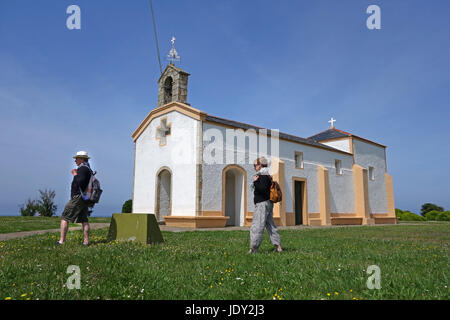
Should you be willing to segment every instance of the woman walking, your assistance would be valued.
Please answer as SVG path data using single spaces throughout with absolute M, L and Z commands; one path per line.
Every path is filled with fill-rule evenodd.
M 249 253 L 256 253 L 261 243 L 264 232 L 266 228 L 272 243 L 275 247 L 274 251 L 278 252 L 282 252 L 280 237 L 273 218 L 273 204 L 270 200 L 270 189 L 272 178 L 269 174 L 268 167 L 268 160 L 264 157 L 260 157 L 254 161 L 254 168 L 256 173 L 253 179 L 252 188 L 254 191 L 254 200 L 255 208 L 251 226 L 250 229 L 250 249 Z

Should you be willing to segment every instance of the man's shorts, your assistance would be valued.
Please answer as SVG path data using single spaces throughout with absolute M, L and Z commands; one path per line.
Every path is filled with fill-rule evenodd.
M 88 206 L 85 200 L 83 200 L 81 194 L 80 195 L 76 195 L 72 197 L 66 205 L 62 214 L 61 219 L 74 223 L 79 223 L 88 222 L 88 215 L 89 211 Z

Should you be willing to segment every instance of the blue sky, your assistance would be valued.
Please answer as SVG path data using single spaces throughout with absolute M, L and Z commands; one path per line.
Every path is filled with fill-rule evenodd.
M 423 203 L 432 202 L 450 209 L 450 147 L 450 2 L 446 0 L 335 1 L 195 0 L 153 0 L 163 63 L 170 48 L 170 38 L 174 34 L 181 60 L 177 65 L 190 73 L 188 100 L 191 105 L 211 114 L 306 137 L 327 129 L 330 117 L 337 119 L 336 127 L 388 146 L 387 151 L 388 172 L 393 176 L 396 207 L 418 212 Z M 149 1 L 63 0 L 16 0 L 0 2 L 0 214 L 18 214 L 18 206 L 29 197 L 37 199 L 39 189 L 51 188 L 57 191 L 58 216 L 70 194 L 71 170 L 74 165 L 71 157 L 77 150 L 88 150 L 93 157 L 92 164 L 98 171 L 105 193 L 96 215 L 107 215 L 119 211 L 123 202 L 132 196 L 133 146 L 131 134 L 157 102 L 157 80 L 159 75 Z M 81 9 L 81 30 L 66 29 L 67 7 L 76 3 Z M 381 7 L 381 30 L 368 30 L 366 9 L 371 3 Z

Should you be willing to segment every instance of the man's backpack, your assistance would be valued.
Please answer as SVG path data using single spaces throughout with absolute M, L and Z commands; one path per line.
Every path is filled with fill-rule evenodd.
M 100 183 L 98 179 L 95 176 L 97 172 L 90 169 L 91 171 L 91 176 L 87 187 L 85 192 L 83 193 L 82 194 L 83 199 L 88 202 L 89 207 L 93 207 L 95 204 L 99 202 L 101 195 L 103 191 L 100 187 Z
M 278 182 L 272 180 L 271 182 L 270 191 L 270 200 L 272 203 L 276 203 L 282 201 L 282 192 Z

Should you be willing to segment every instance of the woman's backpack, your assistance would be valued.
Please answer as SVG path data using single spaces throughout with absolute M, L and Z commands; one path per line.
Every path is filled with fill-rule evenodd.
M 282 192 L 278 182 L 272 180 L 271 183 L 270 190 L 270 200 L 272 203 L 276 203 L 282 201 Z M 272 179 L 272 177 L 270 178 Z

